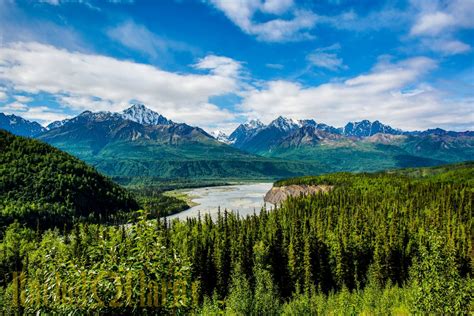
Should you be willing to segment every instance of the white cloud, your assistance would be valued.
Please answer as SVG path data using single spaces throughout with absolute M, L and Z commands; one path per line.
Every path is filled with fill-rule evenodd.
M 347 67 L 343 62 L 342 58 L 338 57 L 337 52 L 340 48 L 340 44 L 335 44 L 328 47 L 323 48 L 319 48 L 307 56 L 307 60 L 314 66 L 327 69 L 334 71 L 341 69 L 347 69 Z
M 472 130 L 473 120 L 474 100 L 463 100 L 459 102 L 447 99 L 437 90 L 418 83 L 427 72 L 436 67 L 436 63 L 430 59 L 422 57 L 418 57 L 395 63 L 383 61 L 376 65 L 371 72 L 351 78 L 342 82 L 328 83 L 312 87 L 305 87 L 298 83 L 286 81 L 270 81 L 264 88 L 251 90 L 246 93 L 240 107 L 249 117 L 258 117 L 266 123 L 280 115 L 296 118 L 313 118 L 317 121 L 340 126 L 349 121 L 365 119 L 380 120 L 393 126 L 408 129 L 419 129 L 439 126 L 443 127 L 469 126 Z
M 226 77 L 233 77 L 239 74 L 241 67 L 241 63 L 227 57 L 213 55 L 209 55 L 199 60 L 195 67 L 196 69 L 210 70 L 213 74 Z
M 317 16 L 312 12 L 307 10 L 297 9 L 292 0 L 268 0 L 264 1 L 258 0 L 243 0 L 239 1 L 217 0 L 209 0 L 213 5 L 222 12 L 245 33 L 256 36 L 259 40 L 271 42 L 277 42 L 292 41 L 313 38 L 307 31 L 313 28 L 316 23 Z M 272 18 L 264 22 L 260 22 L 256 21 L 254 16 L 257 12 L 268 15 L 273 15 Z M 291 18 L 287 19 L 274 17 L 290 12 Z
M 183 51 L 192 52 L 196 50 L 196 49 L 184 43 L 160 37 L 153 33 L 143 25 L 134 22 L 130 20 L 125 22 L 107 30 L 107 35 L 112 39 L 120 43 L 124 46 L 143 53 L 154 59 L 159 58 L 160 60 L 165 59 L 172 59 L 170 52 L 179 52 Z
M 236 92 L 239 87 L 238 79 L 240 68 L 239 63 L 225 57 L 209 56 L 198 62 L 197 67 L 207 71 L 203 74 L 181 74 L 164 71 L 152 66 L 96 55 L 73 52 L 37 43 L 18 43 L 0 48 L 0 80 L 5 80 L 17 91 L 31 94 L 46 93 L 55 96 L 67 106 L 77 111 L 86 109 L 118 111 L 123 109 L 132 101 L 145 103 L 155 110 L 176 121 L 183 121 L 198 125 L 207 123 L 210 117 L 218 119 L 232 119 L 232 114 L 209 103 L 209 97 Z
M 449 40 L 439 39 L 441 40 L 435 39 L 427 39 L 429 40 L 423 41 L 425 45 L 430 47 L 431 49 L 446 55 L 452 55 L 465 53 L 471 51 L 471 46 L 467 44 L 457 40 L 447 39 Z
M 15 95 L 14 98 L 19 102 L 24 103 L 28 103 L 34 100 L 32 99 L 34 98 L 27 96 L 19 95 Z
M 41 0 L 38 2 L 42 3 L 46 3 L 52 5 L 56 5 L 56 6 L 60 4 L 60 0 Z
M 6 92 L 1 89 L 0 90 L 0 102 L 4 101 L 8 99 L 8 97 L 6 93 Z
M 435 12 L 421 15 L 416 24 L 412 27 L 411 32 L 412 35 L 420 35 L 424 34 L 433 35 L 437 35 L 446 28 L 454 25 L 455 21 L 453 16 L 442 12 Z
M 337 15 L 330 16 L 318 15 L 318 23 L 328 24 L 337 29 L 355 32 L 370 31 L 383 29 L 387 28 L 394 29 L 403 27 L 410 20 L 410 13 L 388 5 L 379 10 L 369 12 L 365 15 L 357 14 L 355 11 L 351 10 L 343 12 Z
M 280 70 L 284 68 L 284 65 L 280 64 L 268 63 L 264 65 L 269 68 L 274 69 Z
M 3 112 L 7 114 L 13 114 L 24 118 L 29 120 L 36 121 L 44 125 L 46 125 L 52 122 L 57 120 L 61 120 L 70 117 L 65 114 L 52 109 L 46 106 L 28 106 L 22 103 L 18 102 L 14 102 L 12 103 L 0 106 L 0 112 Z
M 427 2 L 419 1 L 413 1 L 414 8 L 418 11 L 415 22 L 410 31 L 410 35 L 422 38 L 422 42 L 425 47 L 437 52 L 447 55 L 465 53 L 471 49 L 470 45 L 455 39 L 456 33 L 458 30 L 474 28 L 474 1 L 470 0 L 453 0 L 448 2 L 438 1 L 431 1 Z

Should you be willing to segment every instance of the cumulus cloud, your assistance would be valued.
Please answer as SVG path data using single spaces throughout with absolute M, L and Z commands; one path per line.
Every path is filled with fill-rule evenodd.
M 453 55 L 467 52 L 471 49 L 470 45 L 455 39 L 455 35 L 458 30 L 474 28 L 474 1 L 470 0 L 453 0 L 448 2 L 440 1 L 432 1 L 428 2 L 418 1 L 413 1 L 413 5 L 417 11 L 415 22 L 411 28 L 410 35 L 423 38 L 423 45 L 428 48 L 434 51 L 440 52 L 446 55 Z
M 380 120 L 396 127 L 407 129 L 417 129 L 437 126 L 451 127 L 462 126 L 472 128 L 472 115 L 466 117 L 467 113 L 473 113 L 474 104 L 473 100 L 464 100 L 457 102 L 446 99 L 441 92 L 426 85 L 417 84 L 422 78 L 424 74 L 436 67 L 435 61 L 422 57 L 418 57 L 394 63 L 384 60 L 380 61 L 369 73 L 360 75 L 341 82 L 327 83 L 312 87 L 305 87 L 298 83 L 280 80 L 268 82 L 265 87 L 251 90 L 246 93 L 240 107 L 248 116 L 259 118 L 265 122 L 269 122 L 277 116 L 282 115 L 295 118 L 313 118 L 318 121 L 340 126 L 348 121 L 365 119 Z
M 195 67 L 195 68 L 205 70 L 210 70 L 213 74 L 226 77 L 234 77 L 240 73 L 241 67 L 241 63 L 227 57 L 213 55 L 209 55 L 199 60 Z
M 424 34 L 433 35 L 437 35 L 446 28 L 455 25 L 455 21 L 453 16 L 442 12 L 435 12 L 433 13 L 422 14 L 411 30 L 411 34 L 416 35 Z
M 310 11 L 296 8 L 292 0 L 245 0 L 239 1 L 217 0 L 209 0 L 213 5 L 222 12 L 245 33 L 256 36 L 259 40 L 271 42 L 278 42 L 291 41 L 314 38 L 308 31 L 316 24 L 317 15 Z M 272 17 L 264 22 L 260 22 L 255 19 L 257 12 Z M 291 17 L 287 18 L 276 17 L 289 13 Z
M 16 43 L 0 48 L 0 79 L 10 84 L 16 91 L 33 95 L 41 93 L 49 94 L 57 98 L 59 102 L 77 111 L 87 109 L 117 111 L 122 110 L 131 102 L 139 102 L 147 104 L 153 109 L 176 121 L 191 122 L 198 125 L 206 123 L 211 116 L 217 120 L 232 119 L 232 114 L 208 102 L 210 97 L 236 92 L 239 87 L 240 64 L 226 57 L 209 56 L 199 61 L 196 67 L 203 70 L 204 74 L 181 74 L 164 71 L 153 66 L 97 55 L 74 52 L 38 43 Z

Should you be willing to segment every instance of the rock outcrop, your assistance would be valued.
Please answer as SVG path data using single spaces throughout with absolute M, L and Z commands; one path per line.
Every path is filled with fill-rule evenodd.
M 301 195 L 305 195 L 318 193 L 323 192 L 328 192 L 334 187 L 329 185 L 288 185 L 290 186 L 274 187 L 269 191 L 265 194 L 264 201 L 276 205 L 280 204 L 289 197 L 296 197 Z

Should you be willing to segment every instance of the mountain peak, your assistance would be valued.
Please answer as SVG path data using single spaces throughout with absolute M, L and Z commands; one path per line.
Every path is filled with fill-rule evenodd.
M 350 122 L 346 124 L 343 130 L 344 135 L 348 136 L 367 137 L 380 133 L 386 134 L 399 135 L 403 133 L 400 129 L 395 129 L 388 125 L 384 125 L 384 124 L 377 120 L 373 122 L 365 119 L 361 121 L 355 122 Z
M 160 114 L 148 108 L 142 104 L 133 104 L 132 106 L 122 111 L 122 117 L 124 118 L 141 124 L 150 125 L 171 125 L 173 122 L 169 120 Z
M 217 140 L 223 143 L 229 144 L 230 143 L 229 136 L 223 132 L 219 130 L 218 130 L 211 132 L 210 135 Z
M 36 122 L 27 120 L 19 116 L 13 114 L 9 115 L 0 112 L 0 129 L 4 129 L 18 135 L 32 137 L 46 130 L 43 126 Z
M 290 118 L 286 118 L 282 116 L 280 116 L 269 124 L 272 126 L 282 130 L 286 131 L 294 129 L 301 127 L 301 123 L 298 121 L 294 119 Z
M 256 129 L 261 128 L 265 126 L 259 119 L 253 119 L 244 124 L 244 126 L 248 129 Z

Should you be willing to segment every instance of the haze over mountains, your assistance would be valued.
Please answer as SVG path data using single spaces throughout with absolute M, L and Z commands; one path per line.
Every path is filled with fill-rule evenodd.
M 140 104 L 136 104 L 120 113 L 86 111 L 73 118 L 51 123 L 46 128 L 13 115 L 7 116 L 0 114 L 0 127 L 19 135 L 38 138 L 72 154 L 95 166 L 107 175 L 129 179 L 144 178 L 242 178 L 274 178 L 334 171 L 367 171 L 398 167 L 427 166 L 474 159 L 474 132 L 454 132 L 437 129 L 410 132 L 400 130 L 376 121 L 350 122 L 340 129 L 311 119 L 299 120 L 278 117 L 267 126 L 256 119 L 240 125 L 228 137 L 222 133 L 211 135 L 201 128 L 174 122 Z

